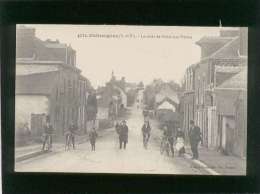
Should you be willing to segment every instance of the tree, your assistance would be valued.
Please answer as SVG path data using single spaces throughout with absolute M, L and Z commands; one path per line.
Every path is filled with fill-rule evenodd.
M 144 85 L 142 81 L 140 83 L 139 81 L 138 88 L 144 88 Z
M 91 95 L 90 93 L 87 99 L 87 106 L 86 108 L 87 120 L 94 120 L 96 119 L 97 109 L 97 100 L 96 95 L 95 93 L 91 93 Z

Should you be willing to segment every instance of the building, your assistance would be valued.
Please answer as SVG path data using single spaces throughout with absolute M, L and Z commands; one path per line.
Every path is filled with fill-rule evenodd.
M 112 113 L 111 112 L 111 108 L 113 113 L 116 117 L 117 117 L 121 115 L 122 111 L 127 107 L 127 101 L 126 85 L 125 78 L 123 77 L 119 80 L 117 80 L 115 75 L 112 71 L 111 78 L 106 84 L 104 87 L 99 87 L 97 90 L 97 99 L 99 112 L 98 116 L 103 119 L 108 118 L 109 116 L 108 112 Z
M 216 109 L 218 120 L 218 127 L 219 143 L 221 148 L 224 153 L 229 154 L 245 157 L 246 155 L 246 131 L 247 115 L 246 117 L 247 109 L 247 78 L 247 68 L 243 66 L 243 69 L 238 73 L 232 76 L 228 79 L 224 81 L 215 88 L 216 100 Z
M 90 82 L 85 77 L 81 75 L 81 71 L 76 66 L 76 52 L 69 46 L 58 41 L 59 40 L 53 41 L 49 40 L 43 41 L 39 39 L 35 36 L 35 29 L 22 26 L 18 26 L 17 31 L 17 47 L 16 70 L 16 124 L 17 126 L 24 122 L 28 123 L 29 127 L 34 135 L 38 136 L 42 134 L 42 128 L 47 115 L 49 116 L 51 124 L 55 127 L 55 133 L 59 136 L 63 134 L 65 130 L 67 130 L 70 123 L 74 123 L 77 124 L 82 133 L 86 132 L 86 116 L 85 112 L 86 106 L 86 97 L 88 92 L 91 88 Z
M 198 63 L 190 65 L 186 70 L 185 77 L 185 90 L 182 96 L 184 113 L 183 126 L 186 131 L 186 135 L 188 134 L 189 124 L 189 120 L 194 120 L 197 125 L 202 129 L 203 145 L 209 148 L 217 148 L 221 147 L 222 132 L 220 128 L 221 108 L 220 104 L 223 103 L 223 99 L 226 99 L 230 94 L 227 90 L 233 90 L 232 88 L 226 89 L 220 96 L 218 93 L 218 87 L 226 81 L 230 79 L 234 76 L 240 73 L 243 69 L 247 67 L 247 43 L 247 28 L 233 28 L 229 29 L 220 29 L 220 35 L 216 37 L 203 37 L 196 43 L 201 49 L 201 59 Z M 224 96 L 224 94 L 228 95 Z
M 176 104 L 177 104 L 181 103 L 179 101 L 178 92 L 173 89 L 168 83 L 163 83 L 160 90 L 155 96 L 155 101 L 156 105 L 157 105 L 163 101 L 166 99 L 164 98 L 168 98 Z
M 179 102 L 178 91 L 171 87 L 172 86 L 168 83 L 163 83 L 159 91 L 155 96 L 155 114 L 158 119 L 160 122 L 160 126 L 162 127 L 166 124 L 170 127 L 175 129 L 176 127 L 180 125 L 179 120 L 180 122 L 179 108 L 180 100 Z

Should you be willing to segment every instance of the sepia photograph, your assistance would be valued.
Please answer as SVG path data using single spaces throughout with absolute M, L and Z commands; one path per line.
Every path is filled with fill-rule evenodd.
M 15 92 L 15 172 L 96 173 L 130 174 L 205 175 L 246 175 L 247 143 L 248 27 L 223 27 L 220 21 L 219 26 L 210 27 L 174 26 L 102 25 L 16 24 L 16 69 Z

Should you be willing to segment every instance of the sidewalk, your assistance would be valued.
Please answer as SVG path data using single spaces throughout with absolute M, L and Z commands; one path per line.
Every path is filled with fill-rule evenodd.
M 246 159 L 242 159 L 238 157 L 232 156 L 227 156 L 220 153 L 215 150 L 211 150 L 204 147 L 199 147 L 199 157 L 198 161 L 204 163 L 207 167 L 218 173 L 222 175 L 245 175 L 246 173 Z M 192 151 L 191 153 L 190 147 L 186 147 L 186 152 L 191 156 Z M 198 164 L 198 162 L 197 163 L 195 159 L 194 162 Z
M 33 144 L 26 146 L 20 147 L 16 147 L 15 150 L 15 161 L 17 162 L 25 160 L 44 154 L 50 153 L 50 151 L 42 151 L 42 144 L 38 143 L 40 144 Z M 76 145 L 78 144 L 82 144 L 88 141 L 88 135 L 83 135 L 81 136 L 76 136 Z M 61 143 L 53 143 L 53 151 L 63 151 L 65 150 L 65 146 L 63 142 Z M 98 131 L 99 136 L 97 137 L 99 138 L 114 130 L 113 128 L 108 128 L 110 129 L 105 129 Z
M 185 145 L 186 153 L 185 158 L 191 161 L 195 168 L 199 168 L 209 174 L 214 175 L 245 175 L 246 173 L 246 159 L 242 159 L 234 156 L 227 156 L 220 153 L 215 150 L 211 150 L 201 146 L 199 148 L 199 156 L 200 156 L 199 160 L 191 160 L 192 156 L 192 153 L 189 145 Z M 158 127 L 158 122 L 155 120 L 151 119 L 150 121 L 153 127 L 151 133 L 152 137 L 154 140 L 159 142 L 162 134 L 162 132 Z
M 52 151 L 43 151 L 42 148 L 42 144 L 35 144 L 31 145 L 15 148 L 15 161 L 17 162 L 25 160 L 44 154 L 50 153 Z M 58 143 L 53 143 L 53 149 L 57 150 L 64 149 L 64 144 Z

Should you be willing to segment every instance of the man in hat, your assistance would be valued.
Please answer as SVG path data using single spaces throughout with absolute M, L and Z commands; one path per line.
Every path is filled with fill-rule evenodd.
M 126 149 L 126 145 L 128 142 L 128 125 L 127 127 L 126 122 L 124 119 L 122 122 L 122 126 L 120 126 L 119 135 L 120 150 L 121 148 L 122 150 L 122 144 L 124 147 L 124 149 Z
M 52 135 L 54 131 L 54 130 L 51 124 L 50 125 L 50 121 L 47 119 L 46 123 L 44 127 L 44 138 L 43 143 L 42 150 L 45 150 L 45 147 L 46 143 L 49 143 L 49 145 L 48 149 L 50 149 L 52 146 Z M 49 142 L 48 141 L 49 139 Z
M 200 129 L 199 127 L 195 125 L 193 120 L 190 121 L 190 127 L 191 125 L 189 132 L 190 141 L 191 149 L 193 154 L 193 158 L 191 159 L 197 159 L 199 158 L 198 147 L 199 142 L 202 140 L 201 135 Z
M 73 146 L 73 149 L 75 149 L 75 137 L 77 129 L 77 126 L 73 123 L 75 122 L 71 122 L 70 126 L 69 124 L 69 129 L 68 129 L 70 133 L 71 137 L 71 141 Z

